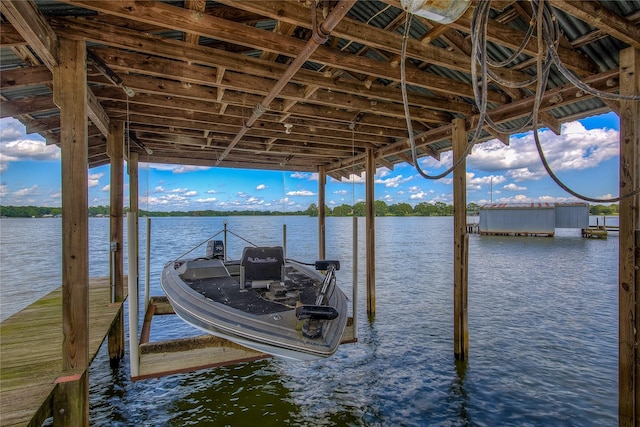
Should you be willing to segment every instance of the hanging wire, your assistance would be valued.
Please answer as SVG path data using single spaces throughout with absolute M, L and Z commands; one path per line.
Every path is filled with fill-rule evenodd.
M 552 15 L 548 11 L 549 8 L 543 0 L 536 1 L 532 0 L 532 6 L 537 6 L 537 11 L 538 49 L 540 53 L 544 48 L 550 57 L 554 58 L 553 51 L 556 58 L 552 60 L 559 69 L 564 67 L 560 59 L 557 55 L 557 46 L 559 42 L 559 31 L 557 31 L 557 20 L 548 17 Z M 536 100 L 536 104 L 534 108 L 533 133 L 537 151 L 545 169 L 554 182 L 567 192 L 575 197 L 587 201 L 597 203 L 610 203 L 617 202 L 625 198 L 634 196 L 640 193 L 640 189 L 612 198 L 593 198 L 579 193 L 571 189 L 558 178 L 551 168 L 543 152 L 539 136 L 538 125 L 538 112 L 542 97 L 545 87 L 538 84 Z M 606 95 L 606 99 L 640 99 L 640 96 L 633 96 L 629 97 L 622 95 L 616 95 L 594 90 L 573 77 L 571 73 L 565 68 L 565 71 L 561 71 L 569 81 L 586 92 L 591 93 L 596 96 Z M 541 58 L 541 55 L 538 55 L 537 68 L 539 73 L 543 66 Z M 553 25 L 554 32 L 549 31 Z M 553 24 L 548 21 L 552 20 Z M 554 38 L 550 38 L 552 34 Z
M 571 83 L 584 92 L 604 99 L 621 100 L 640 100 L 640 96 L 615 94 L 597 90 L 582 82 L 567 69 L 560 58 L 557 51 L 560 40 L 560 32 L 559 25 L 549 5 L 543 0 L 530 0 L 537 33 L 538 54 L 536 64 L 536 77 L 525 82 L 510 82 L 497 76 L 488 66 L 503 67 L 512 62 L 522 51 L 533 35 L 533 24 L 528 30 L 519 48 L 509 57 L 503 61 L 497 62 L 488 57 L 487 50 L 486 29 L 488 24 L 491 1 L 479 2 L 473 14 L 471 27 L 472 47 L 472 78 L 475 102 L 480 112 L 479 126 L 486 123 L 490 127 L 498 132 L 515 133 L 529 126 L 532 127 L 537 150 L 543 166 L 554 182 L 570 194 L 582 200 L 599 203 L 611 203 L 640 193 L 640 188 L 615 198 L 597 199 L 580 194 L 571 189 L 560 180 L 552 170 L 543 152 L 538 131 L 539 111 L 550 74 L 551 65 L 555 65 L 560 73 Z M 515 88 L 523 87 L 536 81 L 536 90 L 532 112 L 521 123 L 519 129 L 506 129 L 492 121 L 487 112 L 487 85 L 488 77 L 502 85 Z M 477 71 L 478 63 L 480 67 L 480 78 Z
M 596 90 L 578 79 L 563 63 L 557 51 L 560 41 L 560 32 L 559 25 L 549 5 L 543 0 L 531 0 L 534 24 L 530 26 L 520 45 L 512 54 L 502 61 L 495 61 L 487 54 L 487 29 L 491 7 L 491 1 L 479 1 L 475 9 L 471 21 L 471 34 L 472 44 L 471 65 L 472 83 L 475 102 L 479 110 L 479 119 L 473 137 L 469 142 L 462 156 L 446 171 L 437 175 L 427 175 L 419 165 L 406 88 L 406 47 L 411 25 L 411 14 L 407 14 L 401 52 L 401 89 L 412 157 L 416 169 L 420 175 L 427 179 L 439 179 L 451 173 L 470 153 L 473 146 L 477 141 L 485 124 L 497 132 L 513 134 L 532 127 L 538 153 L 545 169 L 554 182 L 570 194 L 585 201 L 607 203 L 615 202 L 640 193 L 640 188 L 615 198 L 597 199 L 582 195 L 572 190 L 559 179 L 552 170 L 543 152 L 538 133 L 539 111 L 550 74 L 551 66 L 555 65 L 560 73 L 571 83 L 584 92 L 603 99 L 640 101 L 640 96 L 615 94 Z M 516 128 L 504 126 L 494 122 L 488 114 L 488 79 L 490 79 L 501 85 L 512 88 L 523 88 L 535 83 L 536 90 L 532 112 L 526 117 L 519 120 L 520 124 Z M 523 81 L 511 81 L 498 76 L 490 67 L 504 67 L 514 61 L 523 51 L 533 37 L 535 27 L 537 34 L 538 53 L 536 64 L 536 76 Z
M 414 163 L 414 167 L 421 176 L 427 179 L 434 180 L 440 179 L 448 175 L 459 165 L 463 162 L 470 153 L 472 148 L 481 132 L 483 119 L 479 121 L 478 126 L 475 131 L 473 139 L 468 143 L 464 152 L 460 158 L 456 160 L 450 168 L 438 175 L 429 175 L 423 171 L 419 164 L 410 113 L 406 85 L 406 50 L 407 42 L 411 25 L 412 15 L 407 12 L 406 17 L 400 61 L 401 67 L 401 90 L 403 99 L 403 103 L 407 128 L 411 149 L 412 159 Z

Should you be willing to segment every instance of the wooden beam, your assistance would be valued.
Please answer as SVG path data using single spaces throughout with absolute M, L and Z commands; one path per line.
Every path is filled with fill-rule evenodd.
M 115 2 L 69 1 L 70 3 L 107 13 L 112 13 L 140 22 L 153 22 L 167 26 L 167 16 L 173 16 L 176 20 L 174 29 L 182 30 L 190 28 L 202 35 L 264 50 L 279 52 L 284 55 L 295 57 L 304 46 L 304 41 L 253 28 L 240 24 L 209 16 L 203 17 L 197 21 L 184 15 L 184 9 L 161 3 L 145 3 L 131 2 L 131 10 L 121 7 Z M 67 19 L 51 21 L 58 33 L 71 37 L 81 37 L 128 49 L 134 44 L 137 50 L 169 57 L 190 61 L 210 64 L 234 70 L 246 68 L 251 62 L 256 69 L 265 68 L 272 74 L 278 69 L 273 62 L 249 58 L 247 56 L 201 46 L 193 46 L 183 42 L 140 33 L 116 27 L 112 30 L 110 26 L 78 20 Z M 400 69 L 396 65 L 333 50 L 321 45 L 310 59 L 335 68 L 397 81 L 400 81 Z M 408 84 L 452 95 L 473 98 L 473 91 L 471 85 L 460 81 L 424 72 L 416 67 L 408 66 L 406 75 Z M 507 100 L 502 94 L 490 90 L 487 97 L 490 102 L 503 103 Z M 171 53 L 159 53 L 157 49 L 165 49 L 170 47 Z M 283 66 L 280 74 L 287 68 Z M 325 82 L 331 78 L 324 77 Z
M 25 114 L 54 110 L 58 108 L 51 95 L 40 95 L 36 96 L 26 97 L 10 101 L 0 100 L 0 117 L 4 118 L 7 117 L 13 117 Z
M 322 260 L 326 259 L 326 208 L 325 210 L 326 202 L 325 192 L 326 190 L 326 172 L 324 166 L 319 166 L 318 171 L 318 248 L 318 259 Z
M 109 136 L 109 118 L 94 94 L 88 87 L 87 90 L 87 104 L 88 108 L 87 113 L 92 122 L 101 132 L 105 136 Z
M 400 56 L 403 36 L 397 32 L 380 28 L 349 18 L 344 18 L 336 27 L 332 33 L 337 37 L 363 44 L 369 48 L 384 52 L 390 52 Z M 274 19 L 310 29 L 311 25 L 308 7 L 297 1 L 288 0 L 250 2 L 239 0 L 221 0 L 221 2 L 239 9 L 250 11 Z M 431 64 L 470 74 L 471 60 L 469 56 L 435 46 L 410 37 L 407 41 L 406 56 Z M 503 71 L 503 77 L 517 81 L 529 80 L 522 72 Z M 399 56 L 388 61 L 399 63 Z M 398 16 L 403 19 L 403 13 Z
M 594 27 L 599 29 L 633 47 L 640 48 L 640 28 L 632 22 L 614 13 L 598 2 L 590 1 L 586 1 L 548 0 L 552 6 L 564 12 L 577 18 Z
M 124 298 L 124 268 L 123 261 L 124 257 L 123 236 L 123 176 L 124 122 L 120 121 L 112 121 L 107 142 L 107 153 L 110 159 L 110 264 L 111 302 L 122 302 Z M 125 345 L 124 326 L 124 319 L 121 311 L 115 320 L 108 337 L 108 346 L 111 368 L 117 367 L 120 361 L 124 356 Z
M 42 62 L 51 70 L 53 67 L 58 65 L 59 50 L 59 41 L 57 36 L 48 24 L 36 5 L 32 0 L 2 0 L 0 10 L 5 17 L 9 20 L 31 48 L 34 50 Z
M 376 168 L 374 153 L 373 149 L 369 148 L 366 151 L 366 165 L 365 169 L 366 183 L 366 255 L 366 266 L 367 312 L 370 317 L 374 317 L 376 312 L 375 277 L 375 203 L 374 179 Z
M 14 26 L 7 22 L 2 22 L 2 25 L 0 25 L 0 47 L 4 48 L 7 47 L 11 47 L 26 46 L 27 43 Z
M 545 111 L 565 105 L 569 105 L 575 98 L 587 96 L 572 84 L 568 84 L 562 87 L 546 91 L 539 111 Z M 495 123 L 503 123 L 507 121 L 527 116 L 533 107 L 534 99 L 530 97 L 515 101 L 509 104 L 497 107 L 489 112 Z M 585 82 L 595 89 L 612 92 L 618 89 L 618 83 L 614 76 L 618 75 L 618 70 L 611 70 L 584 79 Z M 451 125 L 448 124 L 426 131 L 415 137 L 417 147 L 441 141 L 449 140 L 451 135 Z M 409 139 L 405 138 L 376 150 L 376 157 L 393 155 L 410 149 Z M 359 154 L 350 159 L 343 159 L 326 166 L 328 173 L 354 164 L 364 164 L 365 160 L 364 154 Z M 467 118 L 467 129 L 477 124 L 478 116 Z M 572 116 L 572 121 L 578 118 Z
M 59 57 L 59 40 L 57 35 L 49 25 L 46 20 L 32 0 L 2 0 L 0 9 L 27 42 L 46 67 L 51 70 L 58 65 Z M 87 114 L 92 121 L 106 137 L 109 130 L 108 117 L 88 87 L 82 92 L 87 94 L 88 99 L 87 103 L 88 107 Z
M 185 0 L 185 9 L 191 10 L 191 12 L 196 18 L 201 16 L 205 12 L 206 8 L 206 0 Z M 184 41 L 189 44 L 198 45 L 199 43 L 200 36 L 197 34 L 185 32 L 184 37 Z
M 64 383 L 58 390 L 58 396 L 55 400 L 59 406 L 54 408 L 54 425 L 64 425 L 73 426 L 88 425 L 89 405 L 88 397 L 89 333 L 88 292 L 88 207 L 87 110 L 85 44 L 81 42 L 60 38 L 59 43 L 60 64 L 53 66 L 54 98 L 60 109 L 61 132 L 62 206 L 62 261 L 63 313 L 63 371 L 65 376 L 75 378 Z
M 456 360 L 466 360 L 468 356 L 468 236 L 466 232 L 466 159 L 460 162 L 453 170 L 454 223 L 454 319 L 454 355 Z M 453 160 L 454 164 L 461 158 L 467 147 L 467 135 L 464 119 L 457 119 L 453 120 L 452 127 Z
M 549 111 L 540 111 L 539 114 L 539 118 L 541 123 L 555 134 L 560 136 L 561 132 L 561 125 L 560 121 L 553 116 Z
M 640 421 L 640 371 L 638 365 L 638 331 L 640 327 L 640 272 L 636 269 L 640 262 L 640 194 L 620 199 L 619 208 L 619 362 L 619 426 L 637 426 Z M 619 191 L 621 196 L 640 190 L 640 101 L 620 101 L 620 168 Z M 640 49 L 628 48 L 620 52 L 620 94 L 640 96 Z
M 52 75 L 50 70 L 45 66 L 35 66 L 33 67 L 24 67 L 7 70 L 3 70 L 0 76 L 0 90 L 29 86 L 42 85 L 48 85 L 52 84 Z M 1 27 L 5 27 L 4 23 Z

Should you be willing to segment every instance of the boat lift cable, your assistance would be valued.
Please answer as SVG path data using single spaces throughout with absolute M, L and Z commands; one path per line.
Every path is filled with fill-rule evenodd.
M 194 250 L 206 243 L 210 240 L 214 238 L 224 231 L 225 230 L 221 230 L 209 237 L 189 250 L 173 260 L 172 262 L 178 261 L 180 259 L 190 253 Z
M 235 233 L 230 230 L 227 230 L 227 232 L 242 240 L 246 242 L 254 247 L 259 247 L 256 244 L 242 237 Z

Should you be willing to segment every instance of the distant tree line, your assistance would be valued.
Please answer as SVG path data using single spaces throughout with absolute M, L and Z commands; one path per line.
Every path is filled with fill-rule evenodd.
M 422 202 L 413 207 L 407 203 L 400 203 L 389 205 L 385 202 L 377 199 L 374 203 L 375 216 L 449 216 L 453 215 L 453 206 L 440 202 L 430 203 L 426 202 Z M 359 202 L 354 205 L 342 204 L 331 209 L 330 207 L 325 205 L 325 215 L 330 216 L 366 216 L 366 202 Z M 316 204 L 312 203 L 305 213 L 311 216 L 317 216 L 319 210 Z M 472 203 L 468 205 L 467 210 L 473 210 L 477 209 L 477 205 Z
M 603 205 L 598 205 L 590 205 L 589 212 L 592 215 L 618 215 L 619 211 L 619 204 Z
M 236 216 L 267 216 L 290 215 L 319 216 L 318 204 L 312 203 L 304 210 L 293 211 L 241 210 L 224 211 L 214 210 L 182 211 L 150 211 L 140 210 L 139 216 L 160 217 L 190 216 L 197 217 Z M 407 203 L 400 203 L 389 205 L 383 201 L 377 199 L 374 203 L 376 216 L 453 216 L 453 206 L 442 202 L 429 203 L 421 202 L 414 206 Z M 57 216 L 62 214 L 62 209 L 58 207 L 14 206 L 0 206 L 0 217 L 30 217 Z M 325 206 L 325 216 L 366 216 L 366 202 L 359 202 L 354 205 L 343 204 L 332 208 Z M 610 205 L 590 205 L 589 211 L 591 215 L 618 215 L 618 204 Z M 91 206 L 89 210 L 89 216 L 110 216 L 110 206 Z M 471 215 L 479 213 L 480 206 L 471 202 L 467 207 L 467 214 Z M 125 206 L 124 213 L 128 212 L 129 208 Z

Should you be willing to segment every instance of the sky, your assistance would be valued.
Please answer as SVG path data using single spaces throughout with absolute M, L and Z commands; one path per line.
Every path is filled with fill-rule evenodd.
M 228 210 L 262 210 L 291 212 L 305 209 L 312 203 L 318 203 L 318 174 L 286 171 L 265 171 L 139 163 L 139 209 L 155 211 Z M 546 173 L 536 151 L 533 133 L 512 135 L 508 146 L 495 139 L 476 145 L 467 160 L 467 203 L 487 204 L 492 203 L 565 202 L 580 201 L 560 188 Z M 574 191 L 596 199 L 618 196 L 619 162 L 619 120 L 615 112 L 563 124 L 561 135 L 556 135 L 547 129 L 539 131 L 543 149 L 552 169 L 559 178 Z M 26 134 L 23 125 L 13 118 L 0 119 L 0 205 L 61 207 L 61 168 L 59 147 L 47 146 L 40 134 Z M 384 167 L 377 169 L 375 176 L 375 199 L 384 201 L 388 204 L 407 203 L 414 206 L 420 202 L 453 204 L 452 174 L 436 181 L 423 179 L 412 166 L 403 163 L 390 170 Z M 344 204 L 352 205 L 365 199 L 365 183 L 363 175 L 341 182 L 329 177 L 326 188 L 326 203 L 331 208 Z M 89 206 L 109 205 L 110 167 L 106 165 L 88 170 Z M 428 157 L 419 160 L 421 166 L 427 174 L 436 174 L 445 170 L 451 165 L 451 151 L 441 154 L 440 162 Z M 128 178 L 125 173 L 125 206 L 128 206 Z

